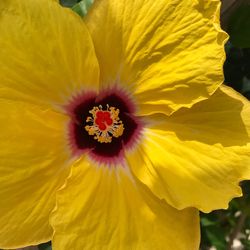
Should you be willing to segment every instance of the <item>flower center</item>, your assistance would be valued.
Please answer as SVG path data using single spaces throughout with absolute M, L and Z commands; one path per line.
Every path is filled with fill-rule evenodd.
M 94 139 L 101 143 L 111 143 L 113 137 L 117 138 L 121 136 L 122 135 L 124 130 L 124 126 L 122 122 L 119 117 L 119 109 L 116 108 L 108 105 L 104 111 L 102 105 L 99 105 L 99 107 L 94 107 L 88 112 L 93 116 L 88 116 L 86 120 L 87 125 L 85 126 L 85 130 L 87 131 L 89 135 L 94 136 Z

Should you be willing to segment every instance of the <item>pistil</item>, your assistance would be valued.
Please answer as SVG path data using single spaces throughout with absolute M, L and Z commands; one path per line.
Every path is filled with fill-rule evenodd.
M 101 143 L 111 143 L 114 136 L 116 139 L 122 135 L 124 130 L 124 126 L 122 122 L 119 117 L 119 113 L 120 111 L 114 107 L 109 107 L 109 105 L 106 105 L 106 109 L 104 111 L 102 105 L 99 105 L 99 107 L 94 107 L 88 112 L 93 116 L 88 116 L 86 120 L 87 125 L 85 126 L 85 130 L 87 131 L 89 135 L 94 136 L 94 139 Z

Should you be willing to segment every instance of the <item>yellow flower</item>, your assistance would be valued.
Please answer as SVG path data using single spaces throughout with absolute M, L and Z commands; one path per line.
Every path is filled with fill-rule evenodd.
M 0 248 L 14 248 L 52 240 L 54 249 L 62 250 L 81 249 L 154 249 L 185 250 L 199 249 L 199 222 L 198 209 L 205 212 L 226 207 L 232 197 L 240 196 L 242 192 L 237 182 L 250 177 L 250 103 L 231 89 L 221 85 L 223 81 L 222 65 L 225 57 L 223 47 L 227 36 L 219 27 L 219 0 L 97 0 L 84 21 L 70 10 L 63 8 L 54 0 L 1 0 L 0 5 L 0 145 Z

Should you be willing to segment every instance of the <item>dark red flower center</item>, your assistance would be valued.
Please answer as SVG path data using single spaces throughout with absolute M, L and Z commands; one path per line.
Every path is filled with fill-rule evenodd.
M 141 130 L 141 122 L 134 114 L 134 107 L 127 95 L 116 90 L 117 91 L 107 91 L 101 95 L 95 94 L 87 94 L 85 93 L 75 98 L 69 106 L 69 111 L 72 118 L 70 125 L 70 139 L 73 151 L 78 154 L 86 152 L 91 156 L 101 162 L 109 163 L 113 163 L 114 159 L 119 160 L 123 157 L 124 149 L 132 146 L 137 140 Z

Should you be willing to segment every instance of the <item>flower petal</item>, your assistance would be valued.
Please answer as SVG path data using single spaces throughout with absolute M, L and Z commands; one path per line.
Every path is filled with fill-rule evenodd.
M 125 1 L 115 0 L 97 0 L 85 19 L 93 40 L 100 66 L 102 87 L 108 84 L 118 84 L 136 94 L 135 98 L 138 103 L 141 114 L 147 114 L 159 112 L 168 114 L 182 107 L 190 107 L 195 103 L 206 98 L 214 92 L 223 81 L 222 65 L 225 58 L 224 51 L 224 44 L 227 36 L 219 27 L 219 14 L 220 0 L 211 1 L 203 0 L 188 0 L 184 1 L 176 0 L 129 0 Z
M 19 99 L 28 102 L 46 106 L 51 105 L 64 104 L 75 93 L 87 88 L 96 89 L 99 83 L 98 68 L 98 64 L 91 39 L 87 30 L 80 17 L 71 11 L 60 6 L 56 1 L 46 0 L 27 0 L 23 1 L 15 0 L 6 0 L 0 2 L 0 48 L 0 76 L 1 80 L 0 89 L 0 97 L 14 100 Z
M 145 129 L 144 139 L 135 151 L 128 155 L 128 159 L 135 175 L 153 191 L 159 198 L 163 198 L 170 204 L 178 209 L 182 209 L 191 206 L 206 212 L 216 209 L 227 208 L 229 202 L 233 197 L 237 197 L 241 195 L 241 190 L 237 183 L 244 179 L 250 179 L 250 103 L 234 91 L 225 87 L 220 87 L 211 98 L 195 105 L 190 109 L 183 108 L 169 117 L 162 115 L 155 115 L 150 118 L 156 122 L 151 124 L 151 128 Z
M 188 209 L 181 211 L 176 210 L 157 198 L 142 184 L 132 177 L 126 168 L 121 166 L 111 167 L 97 167 L 88 162 L 83 160 L 77 166 L 73 167 L 71 176 L 68 180 L 66 187 L 58 192 L 57 201 L 57 208 L 52 215 L 51 220 L 52 225 L 55 231 L 52 242 L 54 250 L 83 249 L 168 249 L 182 250 L 186 249 L 193 250 L 198 249 L 199 243 L 199 220 L 198 211 L 194 209 Z
M 67 118 L 57 113 L 48 110 L 44 110 L 19 102 L 7 102 L 0 100 L 0 173 L 0 198 L 1 202 L 0 211 L 0 248 L 16 248 L 36 244 L 50 240 L 52 232 L 48 219 L 51 211 L 55 205 L 55 192 L 63 183 L 69 173 L 69 153 L 67 150 L 65 135 Z

